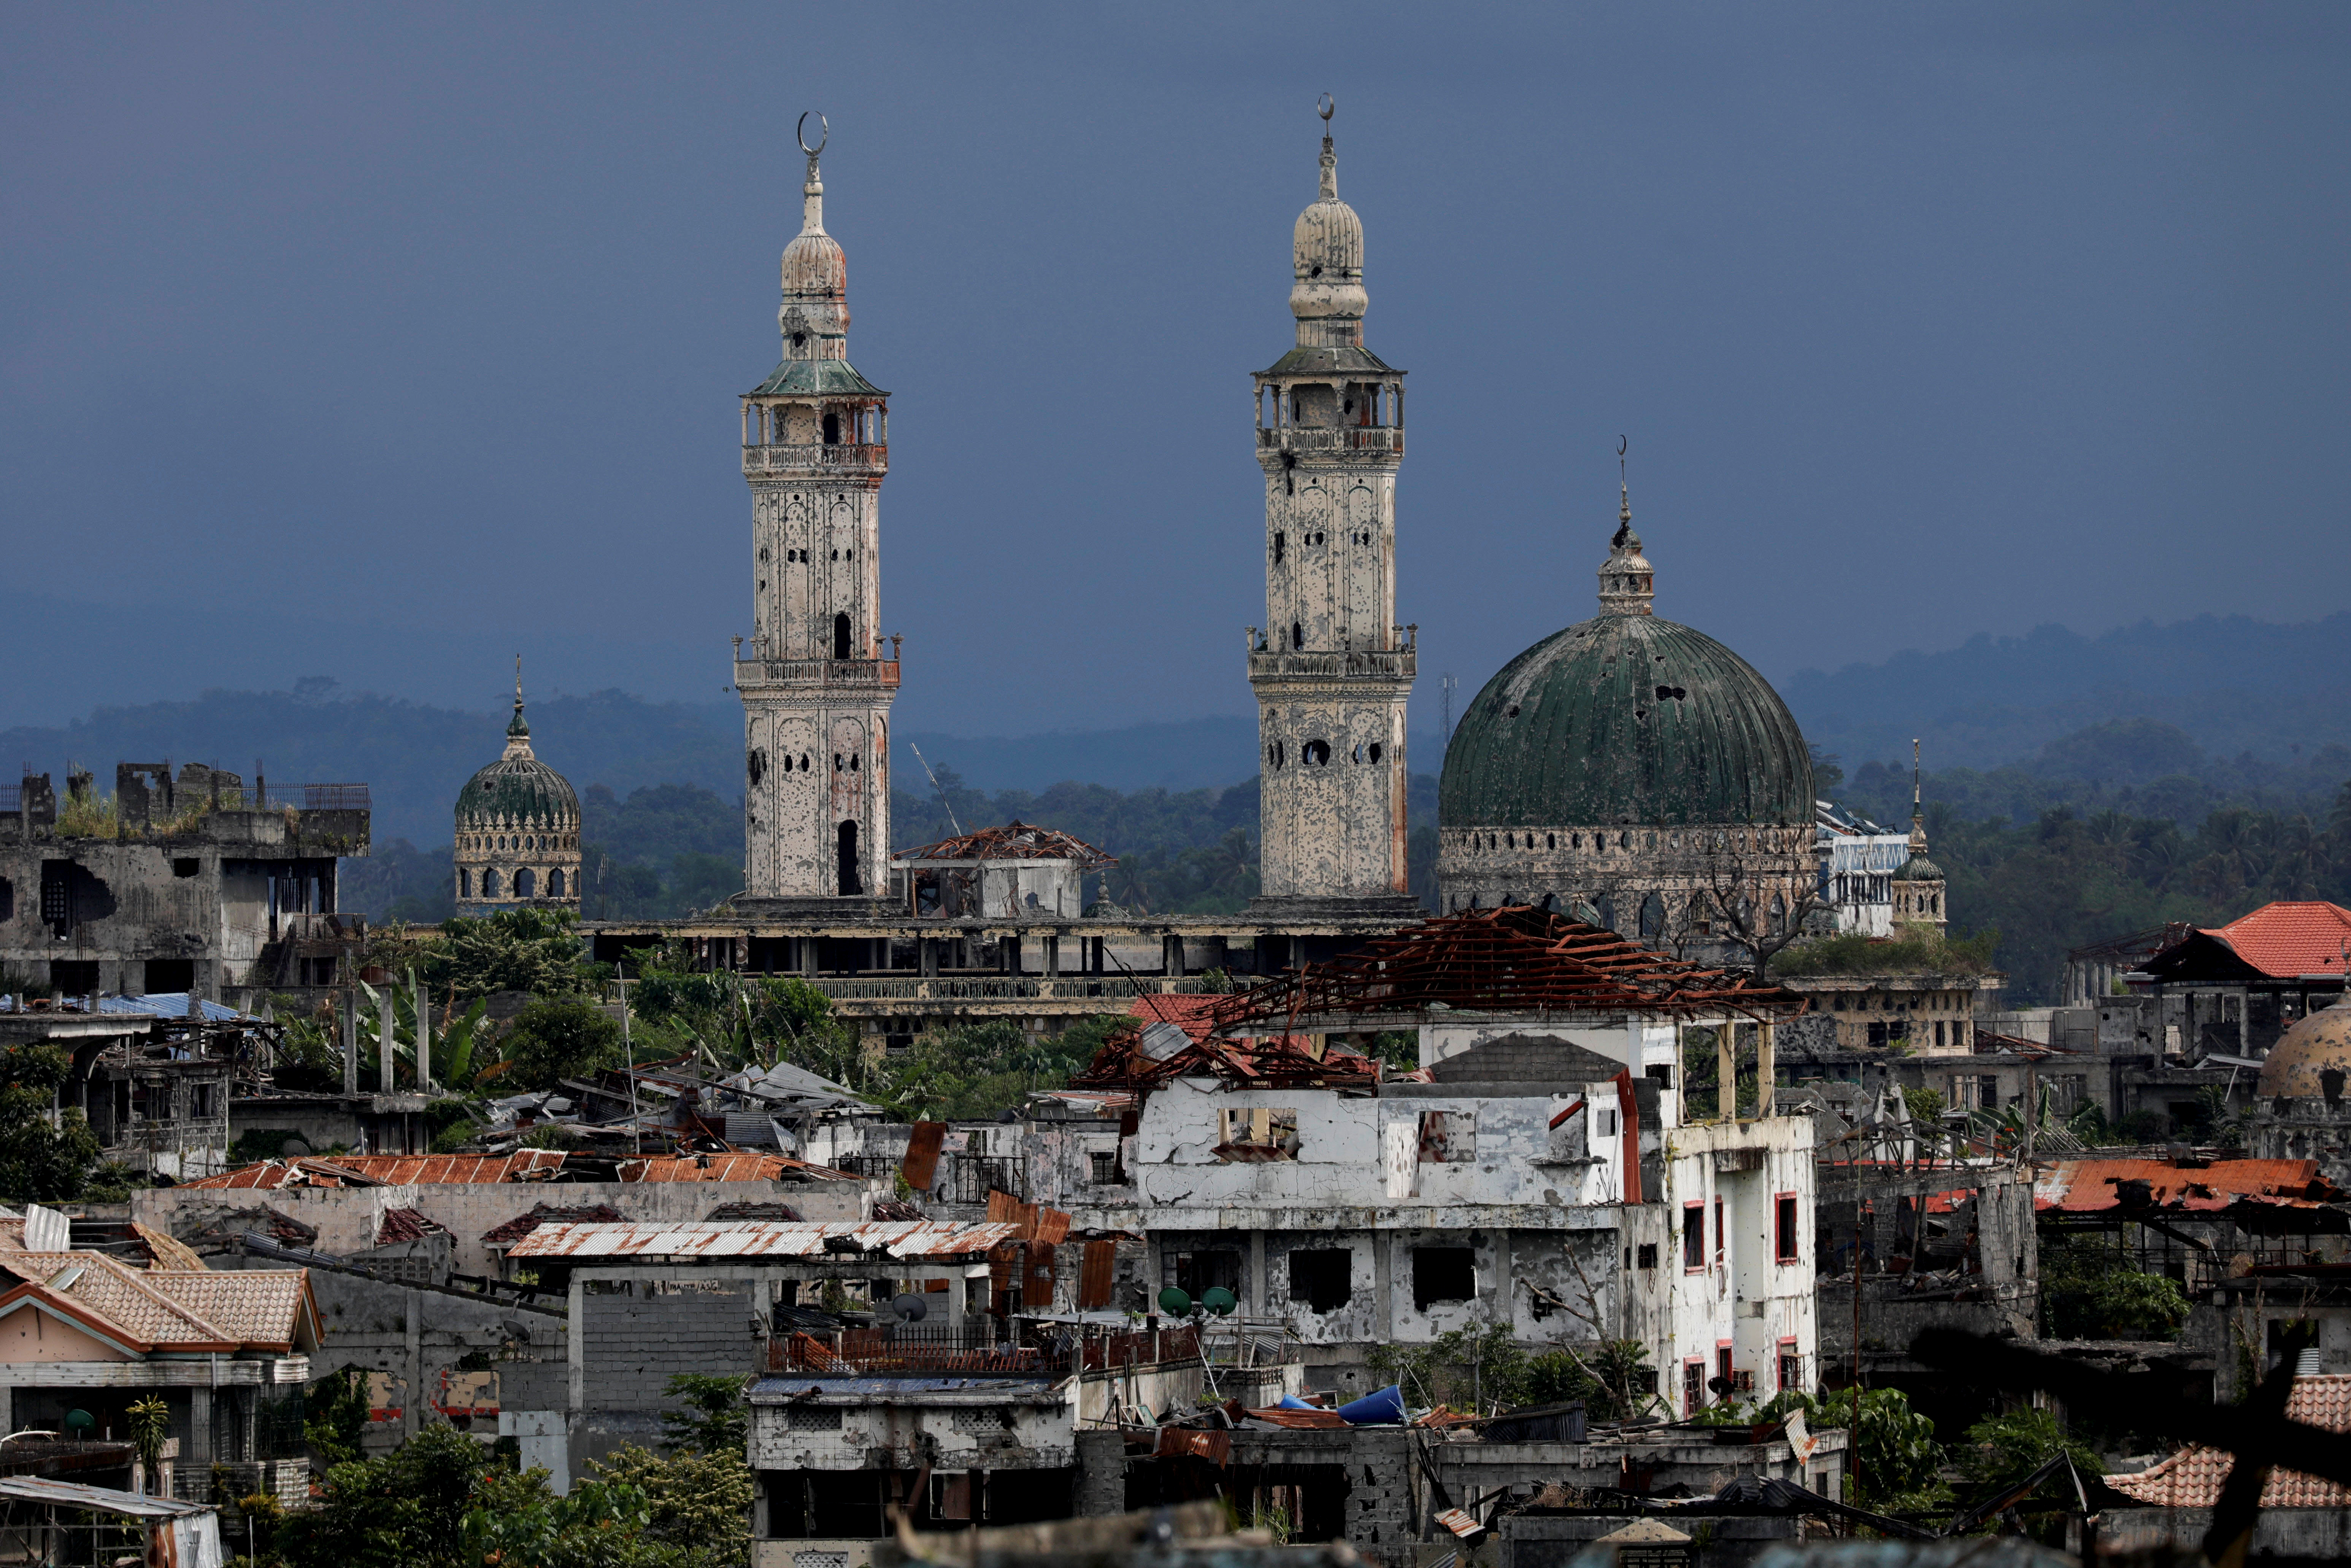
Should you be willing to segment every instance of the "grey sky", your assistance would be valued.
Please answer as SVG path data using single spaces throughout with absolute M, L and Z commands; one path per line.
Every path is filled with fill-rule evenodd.
M 1615 504 L 1615 437 L 1629 434 L 1634 510 L 1659 573 L 1659 612 L 1719 634 L 1774 676 L 2058 621 L 2082 631 L 2216 610 L 2297 621 L 2346 602 L 2346 253 L 2351 16 L 2342 6 L 880 7 L 13 7 L 0 14 L 1 425 L 8 591 L 153 613 L 159 634 L 86 650 L 117 701 L 193 688 L 287 626 L 380 622 L 350 645 L 400 653 L 355 668 L 316 644 L 287 651 L 282 672 L 486 706 L 506 674 L 486 651 L 522 648 L 551 684 L 715 698 L 750 608 L 735 400 L 775 362 L 776 255 L 798 225 L 797 114 L 828 111 L 827 220 L 850 256 L 852 361 L 893 395 L 893 475 L 883 494 L 884 622 L 907 637 L 901 727 L 983 734 L 1249 711 L 1240 627 L 1262 617 L 1260 485 L 1247 424 L 1249 376 L 1286 349 L 1289 225 L 1314 191 L 1317 91 L 1337 94 L 1341 187 L 1367 226 L 1368 343 L 1412 376 L 1399 503 L 1400 614 L 1423 629 L 1417 730 L 1447 669 L 1469 690 L 1537 636 L 1587 614 Z

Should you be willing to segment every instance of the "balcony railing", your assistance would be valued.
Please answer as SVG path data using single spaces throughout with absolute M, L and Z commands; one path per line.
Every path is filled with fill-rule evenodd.
M 1404 430 L 1399 427 L 1325 427 L 1282 425 L 1259 428 L 1260 447 L 1300 453 L 1352 453 L 1401 455 L 1404 451 Z
M 774 684 L 893 690 L 900 685 L 900 663 L 896 660 L 768 659 L 756 657 L 736 661 L 736 685 L 740 687 Z
M 981 978 L 920 977 L 889 978 L 810 977 L 804 982 L 835 1000 L 1005 1000 L 1071 999 L 1131 997 L 1137 994 L 1199 994 L 1207 983 L 1200 977 L 1118 976 L 1057 977 L 1008 976 Z
M 787 444 L 745 445 L 743 463 L 746 475 L 832 469 L 861 468 L 887 471 L 887 447 L 885 444 Z
M 1392 650 L 1332 652 L 1287 651 L 1253 652 L 1249 655 L 1249 677 L 1291 675 L 1411 680 L 1416 673 L 1416 651 L 1411 648 Z

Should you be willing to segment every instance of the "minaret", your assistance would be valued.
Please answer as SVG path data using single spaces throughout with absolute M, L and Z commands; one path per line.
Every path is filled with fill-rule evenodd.
M 746 899 L 872 899 L 886 890 L 889 821 L 888 718 L 899 675 L 895 641 L 879 633 L 878 492 L 887 471 L 887 394 L 862 379 L 846 359 L 846 270 L 842 249 L 824 230 L 820 171 L 818 147 L 807 147 L 803 230 L 781 253 L 781 363 L 742 403 L 743 463 L 754 502 L 754 634 L 737 653 L 736 683 L 746 708 Z
M 1939 932 L 1947 931 L 1946 879 L 1943 872 L 1928 858 L 1928 846 L 1923 822 L 1918 741 L 1914 737 L 1914 797 L 1912 824 L 1907 845 L 1907 859 L 1890 879 L 1893 920 L 1896 925 L 1928 925 Z
M 1404 447 L 1404 375 L 1364 348 L 1363 229 L 1356 213 L 1339 198 L 1327 96 L 1318 197 L 1296 220 L 1291 303 L 1297 347 L 1255 378 L 1258 455 L 1266 477 L 1267 627 L 1249 629 L 1249 675 L 1259 706 L 1261 745 L 1261 908 L 1407 915 L 1405 702 L 1416 671 L 1413 628 L 1395 624 L 1395 483 Z

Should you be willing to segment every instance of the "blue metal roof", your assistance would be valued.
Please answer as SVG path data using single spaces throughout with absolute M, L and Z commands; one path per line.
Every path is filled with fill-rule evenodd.
M 98 1008 L 99 1013 L 179 1019 L 189 1017 L 187 992 L 99 997 Z M 208 1022 L 261 1022 L 258 1018 L 210 1000 L 199 999 L 203 1019 Z

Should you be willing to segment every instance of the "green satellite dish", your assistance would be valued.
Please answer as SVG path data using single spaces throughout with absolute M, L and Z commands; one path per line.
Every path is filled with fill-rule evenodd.
M 1200 1304 L 1210 1314 L 1219 1317 L 1231 1314 L 1238 1304 L 1233 1292 L 1223 1287 L 1211 1287 L 1202 1294 Z
M 96 1425 L 95 1419 L 89 1412 L 79 1409 L 73 1409 L 68 1413 L 64 1419 L 64 1427 L 69 1431 L 85 1434 L 93 1429 Z
M 1171 1286 L 1162 1290 L 1157 1296 L 1157 1303 L 1161 1312 L 1173 1317 L 1186 1317 L 1193 1311 L 1193 1303 L 1189 1295 L 1179 1288 Z

